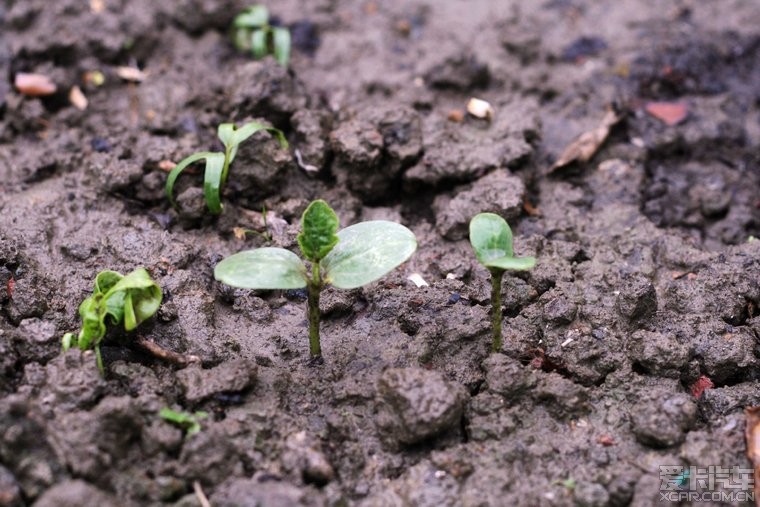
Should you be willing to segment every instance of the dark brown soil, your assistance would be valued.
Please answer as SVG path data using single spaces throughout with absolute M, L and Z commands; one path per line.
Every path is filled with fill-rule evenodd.
M 539 2 L 286 0 L 268 3 L 273 16 L 291 28 L 296 46 L 289 71 L 269 59 L 257 62 L 233 50 L 226 29 L 244 2 L 236 0 L 58 0 L 0 1 L 0 506 L 200 505 L 193 483 L 217 506 L 565 506 L 656 505 L 662 465 L 746 467 L 743 407 L 760 404 L 760 232 L 760 4 L 754 1 L 695 2 L 552 0 Z M 259 235 L 237 240 L 233 228 L 262 229 L 261 208 L 269 210 L 270 244 L 293 249 L 302 209 L 315 197 L 334 205 L 344 226 L 373 217 L 397 220 L 417 233 L 420 248 L 408 263 L 375 284 L 353 291 L 328 290 L 322 300 L 324 364 L 309 362 L 304 294 L 298 291 L 234 291 L 213 281 L 213 266 L 225 255 L 266 244 Z M 60 337 L 78 328 L 77 308 L 102 268 L 126 272 L 144 265 L 165 291 L 157 317 L 139 328 L 141 335 L 174 352 L 199 356 L 202 362 L 180 369 L 144 354 L 123 332 L 110 335 L 103 350 L 107 372 L 101 379 L 91 353 L 60 353 Z M 234 164 L 223 215 L 214 219 L 202 213 L 198 175 L 182 178 L 178 194 L 185 211 L 178 216 L 164 199 L 162 162 L 218 147 L 216 125 L 256 118 L 282 128 L 311 173 L 263 133 L 249 142 Z M 505 345 L 500 354 L 489 354 L 488 276 L 475 261 L 466 238 L 468 218 L 480 211 L 498 211 L 513 224 L 518 254 L 538 256 L 534 271 L 504 277 Z M 552 164 L 575 137 L 598 126 L 610 106 L 622 116 L 594 158 L 548 173 Z M 47 74 L 59 87 L 53 97 L 23 98 L 11 86 L 18 71 Z M 199 433 L 187 436 L 157 416 L 164 407 L 211 413 Z M 671 127 L 645 111 L 649 101 L 685 103 L 687 119 Z M 486 99 L 494 108 L 493 122 L 458 116 L 471 96 Z M 123 65 L 138 66 L 148 74 L 141 83 L 125 83 L 115 72 Z M 85 111 L 72 107 L 67 94 L 78 84 L 90 102 Z M 107 78 L 100 88 L 82 81 L 85 73 L 98 70 Z M 691 388 L 703 376 L 713 385 L 697 398 Z M 419 288 L 406 278 L 417 272 L 431 285 Z

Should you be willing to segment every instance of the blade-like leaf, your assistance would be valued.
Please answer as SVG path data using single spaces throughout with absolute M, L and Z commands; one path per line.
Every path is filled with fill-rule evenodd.
M 236 48 L 240 51 L 245 51 L 250 49 L 250 33 L 249 29 L 245 28 L 238 28 L 234 30 L 233 37 L 233 42 Z
M 217 280 L 227 285 L 235 287 L 253 289 L 293 289 L 306 287 L 306 268 L 296 254 L 286 249 L 266 247 L 237 253 L 224 259 L 215 267 L 214 275 Z
M 470 241 L 478 260 L 483 264 L 493 259 L 513 256 L 512 237 L 512 233 L 506 221 L 501 217 L 493 213 L 481 213 L 473 217 L 470 223 Z
M 177 179 L 184 169 L 196 162 L 215 154 L 208 152 L 199 152 L 184 159 L 172 169 L 167 179 L 165 190 L 168 199 L 174 208 L 178 207 L 173 195 L 174 193 L 173 188 Z
M 207 156 L 206 160 L 206 164 L 204 172 L 204 198 L 209 211 L 213 214 L 220 214 L 223 208 L 221 201 L 221 191 L 224 168 L 225 158 L 224 154 L 220 153 L 212 153 Z
M 415 235 L 407 228 L 394 222 L 384 221 L 367 221 L 348 227 L 338 232 L 339 242 L 320 263 L 325 272 L 325 281 L 338 288 L 349 289 L 362 286 L 380 278 L 404 262 L 413 254 L 417 247 Z
M 124 313 L 124 324 L 125 330 L 130 331 L 137 327 L 137 317 L 136 317 L 132 300 L 132 294 L 131 289 L 125 292 L 123 309 Z
M 251 48 L 254 58 L 259 59 L 264 57 L 267 53 L 267 37 L 268 31 L 263 29 L 256 29 L 251 34 Z
M 291 38 L 289 30 L 286 28 L 276 27 L 272 29 L 273 43 L 273 50 L 275 59 L 283 66 L 287 67 L 290 55 L 291 47 Z
M 223 123 L 218 126 L 217 135 L 220 140 L 225 147 L 229 147 L 233 145 L 233 142 L 235 134 L 235 125 L 231 123 Z
M 535 257 L 503 257 L 490 260 L 483 264 L 487 267 L 492 268 L 496 268 L 504 270 L 530 270 L 535 266 L 536 262 Z
M 234 19 L 233 23 L 236 28 L 253 28 L 267 25 L 269 20 L 269 16 L 267 8 L 262 5 L 255 5 L 242 12 Z
M 323 200 L 314 200 L 303 213 L 301 222 L 302 230 L 296 237 L 304 257 L 313 262 L 318 262 L 330 252 L 338 241 L 337 230 L 339 226 L 338 217 L 329 205 Z
M 276 128 L 272 127 L 256 122 L 250 122 L 245 124 L 234 132 L 234 136 L 233 141 L 235 145 L 239 145 L 258 131 L 264 130 L 275 136 L 283 149 L 287 149 L 289 145 L 282 131 Z

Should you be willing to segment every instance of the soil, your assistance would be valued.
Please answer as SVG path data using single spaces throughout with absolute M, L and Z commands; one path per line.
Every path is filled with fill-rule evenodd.
M 295 45 L 290 70 L 234 52 L 226 27 L 245 3 L 237 0 L 59 0 L 4 0 L 0 5 L 0 505 L 75 506 L 147 505 L 200 506 L 200 489 L 215 506 L 357 505 L 362 506 L 648 506 L 659 502 L 660 466 L 751 466 L 745 457 L 743 407 L 760 404 L 760 213 L 760 4 L 751 0 L 700 2 L 550 0 L 541 2 L 284 0 L 268 5 L 277 22 L 290 27 Z M 324 362 L 309 361 L 304 292 L 231 290 L 213 281 L 213 265 L 228 254 L 266 244 L 294 249 L 301 211 L 316 197 L 333 204 L 344 226 L 365 219 L 397 219 L 418 234 L 419 250 L 407 263 L 375 284 L 353 291 L 327 290 L 322 299 Z M 201 358 L 184 368 L 157 360 L 134 346 L 134 337 L 114 331 L 103 346 L 106 376 L 99 376 L 92 353 L 61 352 L 60 337 L 79 328 L 77 309 L 101 269 L 128 271 L 144 265 L 164 290 L 164 302 L 156 317 L 138 329 L 140 335 L 171 351 Z M 218 146 L 216 125 L 252 119 L 267 121 L 286 132 L 293 153 L 283 152 L 266 133 L 255 136 L 236 158 L 220 218 L 204 215 L 198 173 L 181 178 L 178 193 L 182 214 L 171 210 L 164 196 L 165 163 Z M 514 227 L 517 254 L 538 256 L 535 270 L 504 276 L 504 348 L 490 354 L 488 273 L 475 262 L 466 237 L 468 219 L 480 210 L 501 213 Z M 592 160 L 548 171 L 570 142 L 599 125 L 610 107 L 621 117 Z M 12 88 L 16 72 L 45 73 L 59 89 L 49 97 L 23 97 Z M 162 407 L 210 413 L 197 434 L 187 435 L 157 416 Z M 671 126 L 646 111 L 650 102 L 674 102 L 688 109 L 686 118 Z M 494 111 L 491 122 L 463 114 L 470 96 L 488 100 Z M 142 82 L 126 82 L 117 76 L 118 66 L 137 66 L 148 74 Z M 71 106 L 67 95 L 78 84 L 90 102 L 84 111 Z M 258 235 L 235 236 L 235 227 L 262 231 L 265 207 L 271 242 Z M 82 77 L 94 70 L 106 76 L 100 87 Z M 418 287 L 407 278 L 419 272 L 429 286 Z

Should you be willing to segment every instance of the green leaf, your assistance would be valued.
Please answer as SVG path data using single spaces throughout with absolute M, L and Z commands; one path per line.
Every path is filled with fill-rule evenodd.
M 338 232 L 339 241 L 335 247 L 320 263 L 325 272 L 325 281 L 338 288 L 349 289 L 365 285 L 380 278 L 404 262 L 413 254 L 417 247 L 415 235 L 407 228 L 395 222 L 383 221 L 369 221 L 353 225 Z
M 318 262 L 330 252 L 338 241 L 337 230 L 339 226 L 338 217 L 329 205 L 323 200 L 315 200 L 307 207 L 302 216 L 302 230 L 296 237 L 304 257 L 313 262 Z
M 99 273 L 96 277 L 95 286 L 95 293 L 101 293 L 105 294 L 112 287 L 120 281 L 124 277 L 120 273 L 113 271 L 108 270 L 104 270 Z
M 267 8 L 262 5 L 255 5 L 245 10 L 236 16 L 233 22 L 234 27 L 239 28 L 250 28 L 261 27 L 267 25 L 269 20 L 269 14 Z
M 221 153 L 212 153 L 207 156 L 206 161 L 206 166 L 204 172 L 204 198 L 209 211 L 213 214 L 220 214 L 223 208 L 221 201 L 221 191 L 225 161 L 225 155 Z
M 65 333 L 62 339 L 62 348 L 64 352 L 69 350 L 72 346 L 76 344 L 76 339 L 74 333 L 68 332 L 69 333 Z
M 263 29 L 256 29 L 251 34 L 251 48 L 254 58 L 260 59 L 267 55 L 268 50 L 267 45 L 267 37 L 268 31 Z
M 289 30 L 286 28 L 277 27 L 272 28 L 273 42 L 273 50 L 275 59 L 283 66 L 287 67 L 290 56 L 291 46 L 291 36 Z
M 166 195 L 171 204 L 175 209 L 178 207 L 174 197 L 174 186 L 177 179 L 182 172 L 183 171 L 192 164 L 215 154 L 214 153 L 208 152 L 199 152 L 188 157 L 179 162 L 172 170 L 168 176 L 165 188 Z
M 306 287 L 306 268 L 296 254 L 286 249 L 266 247 L 253 250 L 244 251 L 230 256 L 221 261 L 215 268 L 214 275 L 217 280 L 227 285 L 235 287 L 253 289 L 293 289 Z
M 82 320 L 82 328 L 78 336 L 77 344 L 81 350 L 88 350 L 93 343 L 97 344 L 103 337 L 106 331 L 106 327 L 104 321 L 106 313 L 105 308 L 101 308 L 100 302 L 104 296 L 98 294 L 87 298 L 80 304 L 79 313 Z
M 502 257 L 500 258 L 492 259 L 485 264 L 486 267 L 507 270 L 530 270 L 535 266 L 536 262 L 535 257 Z
M 262 124 L 258 122 L 248 122 L 238 129 L 231 123 L 220 124 L 218 128 L 218 137 L 230 154 L 228 159 L 230 165 L 236 156 L 239 145 L 256 133 L 262 130 L 266 131 L 275 136 L 283 149 L 287 149 L 289 146 L 283 132 L 279 129 Z
M 505 270 L 529 270 L 535 265 L 535 257 L 514 258 L 513 247 L 513 236 L 510 227 L 502 217 L 493 213 L 479 213 L 470 222 L 470 241 L 479 262 L 485 266 Z
M 160 306 L 162 299 L 162 292 L 160 288 L 151 278 L 148 272 L 143 268 L 138 268 L 120 280 L 111 290 L 107 297 L 123 301 L 123 317 L 125 330 L 130 331 L 149 318 L 153 316 Z M 123 291 L 123 296 L 118 295 Z
M 196 433 L 201 430 L 200 420 L 208 417 L 208 413 L 203 411 L 198 411 L 192 414 L 185 412 L 181 412 L 166 408 L 160 410 L 159 415 L 162 419 L 175 424 L 186 430 L 188 435 Z
M 245 28 L 236 28 L 233 33 L 233 43 L 238 51 L 245 51 L 250 49 L 250 33 L 249 29 Z

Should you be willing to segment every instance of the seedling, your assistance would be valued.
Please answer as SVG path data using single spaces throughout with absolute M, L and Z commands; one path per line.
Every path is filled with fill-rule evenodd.
M 207 418 L 209 414 L 204 411 L 198 411 L 194 413 L 176 411 L 169 408 L 162 408 L 159 413 L 159 416 L 163 419 L 178 426 L 186 431 L 187 435 L 191 435 L 199 432 L 202 428 L 200 422 L 200 420 Z
M 241 12 L 233 21 L 233 38 L 235 46 L 242 51 L 251 51 L 256 59 L 262 58 L 268 54 L 272 54 L 281 65 L 287 66 L 289 60 L 291 48 L 291 36 L 287 28 L 273 26 L 269 24 L 269 14 L 267 8 L 262 5 L 254 5 Z
M 302 229 L 297 238 L 302 255 L 311 263 L 311 275 L 297 255 L 288 250 L 280 248 L 262 248 L 240 252 L 224 259 L 215 268 L 215 279 L 234 287 L 254 289 L 290 289 L 307 288 L 310 352 L 312 357 L 321 357 L 319 303 L 321 290 L 328 285 L 341 289 L 351 289 L 363 286 L 380 278 L 408 259 L 416 249 L 417 243 L 414 234 L 404 226 L 390 221 L 371 221 L 359 223 L 338 231 L 339 222 L 335 213 L 324 200 L 315 200 L 304 211 L 301 222 Z
M 513 237 L 510 227 L 504 219 L 494 213 L 479 213 L 470 222 L 470 241 L 479 262 L 489 270 L 492 284 L 491 299 L 492 330 L 493 336 L 492 348 L 494 352 L 500 351 L 502 346 L 502 318 L 501 285 L 503 275 L 506 270 L 528 270 L 535 266 L 536 261 L 534 257 L 515 257 L 513 251 Z
M 218 214 L 222 212 L 221 195 L 222 190 L 228 179 L 230 166 L 236 155 L 240 144 L 259 131 L 264 130 L 273 134 L 278 140 L 283 149 L 288 149 L 288 143 L 283 133 L 278 129 L 255 122 L 249 122 L 238 129 L 231 123 L 220 124 L 218 128 L 218 136 L 225 149 L 224 153 L 218 152 L 202 152 L 196 153 L 180 161 L 171 171 L 168 177 L 165 188 L 166 194 L 172 206 L 179 209 L 174 197 L 174 186 L 177 179 L 184 170 L 192 164 L 205 159 L 204 180 L 204 198 L 209 211 L 213 214 Z
M 132 331 L 141 323 L 155 314 L 159 307 L 162 299 L 162 291 L 144 268 L 139 268 L 125 276 L 115 271 L 102 271 L 96 276 L 94 293 L 80 304 L 79 311 L 82 321 L 82 328 L 78 335 L 66 333 L 62 339 L 63 351 L 75 346 L 83 350 L 94 349 L 99 370 L 103 373 L 103 365 L 100 350 L 100 344 L 106 333 L 108 316 L 108 324 L 117 325 L 123 323 L 126 331 Z

